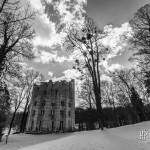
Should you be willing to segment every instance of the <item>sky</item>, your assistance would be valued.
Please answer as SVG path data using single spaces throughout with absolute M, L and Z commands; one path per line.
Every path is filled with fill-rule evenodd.
M 30 61 L 26 61 L 26 66 L 31 67 L 41 72 L 45 76 L 46 80 L 52 79 L 57 80 L 67 78 L 67 79 L 72 78 L 76 78 L 79 74 L 72 70 L 73 60 L 72 54 L 68 52 L 62 47 L 61 43 L 66 35 L 62 32 L 56 32 L 58 27 L 63 27 L 64 25 L 68 25 L 75 22 L 79 24 L 83 22 L 83 18 L 82 14 L 86 13 L 93 18 L 99 27 L 103 29 L 108 28 L 110 31 L 110 35 L 106 38 L 104 43 L 112 48 L 112 52 L 109 57 L 104 64 L 105 68 L 111 70 L 123 67 L 128 67 L 131 65 L 128 59 L 132 54 L 132 51 L 128 51 L 127 48 L 128 46 L 126 42 L 122 43 L 119 36 L 125 33 L 130 33 L 131 29 L 128 22 L 133 16 L 137 9 L 143 6 L 149 2 L 149 0 L 46 0 L 48 4 L 46 8 L 40 0 L 28 0 L 31 4 L 32 8 L 39 11 L 39 13 L 36 18 L 33 22 L 33 27 L 35 28 L 36 34 L 35 38 L 33 39 L 34 51 L 36 59 Z
M 133 15 L 137 10 L 138 9 L 144 5 L 150 2 L 149 0 L 88 0 L 87 11 L 88 15 L 95 19 L 98 24 L 102 27 L 106 25 L 106 24 L 110 24 L 110 23 L 114 25 L 115 26 L 121 26 L 121 24 L 122 24 L 129 21 L 132 17 Z

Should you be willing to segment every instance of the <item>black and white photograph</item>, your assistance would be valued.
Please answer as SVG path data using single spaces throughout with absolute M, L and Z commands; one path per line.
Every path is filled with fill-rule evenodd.
M 0 0 L 0 150 L 150 150 L 150 0 Z

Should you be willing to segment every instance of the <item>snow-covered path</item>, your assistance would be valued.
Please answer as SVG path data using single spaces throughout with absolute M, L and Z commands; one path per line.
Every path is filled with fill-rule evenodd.
M 38 145 L 35 141 L 34 145 L 29 144 L 25 145 L 22 146 L 22 148 L 16 147 L 16 149 L 23 150 L 150 150 L 150 139 L 146 139 L 146 141 L 141 141 L 139 136 L 139 132 L 144 129 L 150 129 L 150 122 L 144 122 L 142 123 L 116 128 L 111 129 L 107 129 L 103 131 L 98 130 L 92 131 L 86 131 L 69 134 L 54 135 L 52 140 L 52 135 L 47 135 L 36 138 L 42 139 L 40 140 Z M 13 144 L 14 143 L 11 144 L 11 140 L 8 146 L 0 145 L 0 150 L 6 150 L 10 149 L 10 150 L 14 149 Z M 29 135 L 28 140 L 34 140 L 36 139 L 31 139 L 32 135 L 31 138 Z M 47 136 L 47 140 L 43 138 Z M 27 143 L 29 142 L 23 141 Z

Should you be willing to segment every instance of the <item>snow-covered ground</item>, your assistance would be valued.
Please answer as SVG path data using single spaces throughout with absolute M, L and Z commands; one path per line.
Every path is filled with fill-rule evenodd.
M 130 125 L 122 127 L 109 129 L 105 129 L 104 131 L 99 130 L 89 131 L 78 132 L 72 133 L 63 134 L 31 135 L 14 135 L 10 136 L 8 144 L 6 146 L 4 143 L 0 143 L 0 150 L 150 150 L 150 136 L 149 132 L 146 132 L 145 141 L 140 139 L 140 131 L 145 130 L 145 129 L 150 131 L 150 121 L 141 123 L 138 124 Z

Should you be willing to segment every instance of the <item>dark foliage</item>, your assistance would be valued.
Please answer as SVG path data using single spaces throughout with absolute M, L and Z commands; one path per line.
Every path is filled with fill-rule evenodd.
M 131 102 L 133 106 L 133 107 L 137 113 L 140 119 L 140 121 L 145 121 L 146 119 L 145 110 L 144 109 L 144 105 L 141 98 L 139 96 L 137 92 L 133 86 L 131 89 Z
M 2 83 L 0 83 L 0 134 L 2 133 L 4 128 L 5 128 L 7 117 L 9 113 L 10 109 L 10 101 L 9 94 L 6 84 Z
M 105 119 L 104 123 L 104 127 L 109 128 L 115 127 L 122 126 L 130 124 L 134 124 L 144 120 L 143 117 L 141 120 L 139 114 L 137 114 L 137 110 L 135 110 L 133 106 L 129 105 L 125 106 L 127 107 L 116 107 L 115 112 L 114 114 L 114 109 L 111 107 L 107 107 L 103 109 L 103 114 Z M 79 125 L 78 131 L 79 130 L 89 130 L 98 128 L 94 125 L 96 124 L 98 120 L 97 117 L 98 117 L 97 113 L 95 109 L 90 110 L 88 109 L 76 108 L 75 115 L 75 123 Z M 150 118 L 150 106 L 148 105 L 144 106 L 143 104 L 143 108 L 145 111 L 145 116 L 146 114 L 148 121 Z M 92 126 L 89 126 L 90 125 Z
M 150 94 L 150 71 L 146 71 L 145 74 L 145 76 L 144 83 L 147 90 L 147 93 Z

